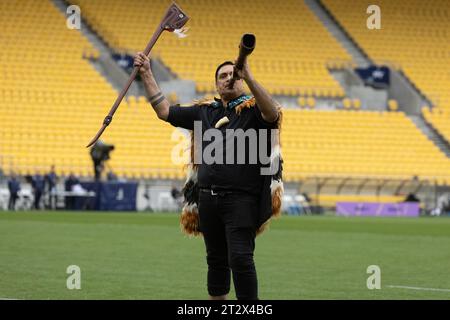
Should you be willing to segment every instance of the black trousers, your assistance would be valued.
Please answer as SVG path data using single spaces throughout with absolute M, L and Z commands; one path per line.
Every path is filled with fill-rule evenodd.
M 199 197 L 199 225 L 202 232 L 206 248 L 208 269 L 207 280 L 208 293 L 212 296 L 219 296 L 229 293 L 230 287 L 230 273 L 232 273 L 237 300 L 258 300 L 258 292 L 257 276 L 253 256 L 255 247 L 256 227 L 258 208 L 258 196 L 242 193 L 233 193 L 220 192 L 216 195 L 212 195 L 210 191 L 201 190 Z
M 8 204 L 8 210 L 15 210 L 16 202 L 18 198 L 18 193 L 11 193 L 10 196 Z
M 57 204 L 56 187 L 51 187 L 53 188 L 49 188 L 48 193 L 48 208 L 54 210 L 56 209 Z
M 34 208 L 36 209 L 40 209 L 40 202 L 42 194 L 42 191 L 38 190 L 35 190 L 34 195 Z
M 104 168 L 103 162 L 101 161 L 93 161 L 95 177 L 95 181 L 99 181 L 101 179 L 101 175 Z

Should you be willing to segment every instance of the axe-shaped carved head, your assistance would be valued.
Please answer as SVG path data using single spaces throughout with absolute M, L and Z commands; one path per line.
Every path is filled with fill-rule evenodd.
M 161 26 L 164 30 L 171 32 L 176 31 L 174 30 L 180 29 L 186 24 L 189 19 L 189 18 L 175 2 L 172 4 L 167 11 L 165 16 L 162 21 Z

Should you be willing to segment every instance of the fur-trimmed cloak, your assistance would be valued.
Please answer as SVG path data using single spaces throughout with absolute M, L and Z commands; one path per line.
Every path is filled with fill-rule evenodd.
M 281 214 L 281 209 L 283 193 L 282 168 L 281 146 L 280 139 L 282 116 L 282 112 L 280 108 L 277 122 L 278 136 L 273 139 L 274 143 L 271 147 L 270 165 L 272 166 L 278 162 L 278 171 L 273 175 L 264 175 L 262 192 L 260 198 L 258 221 L 256 233 L 257 235 L 263 232 L 269 224 L 271 218 L 278 218 Z M 195 236 L 202 235 L 199 225 L 198 203 L 199 195 L 199 191 L 197 177 L 198 165 L 194 163 L 194 135 L 191 130 L 191 143 L 190 162 L 187 166 L 188 174 L 183 190 L 184 200 L 184 204 L 180 219 L 180 226 L 183 232 L 190 236 Z M 234 110 L 239 115 L 243 108 L 255 108 L 255 97 L 249 97 L 236 105 Z M 201 106 L 207 106 L 215 102 L 213 101 L 204 101 L 197 104 Z

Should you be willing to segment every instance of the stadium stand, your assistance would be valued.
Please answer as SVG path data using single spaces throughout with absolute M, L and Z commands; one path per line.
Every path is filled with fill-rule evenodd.
M 100 53 L 77 31 L 66 28 L 66 19 L 50 1 L 21 0 L 16 2 L 0 1 L 0 28 L 2 32 L 2 47 L 0 65 L 2 72 L 0 79 L 0 145 L 1 165 L 4 172 L 9 173 L 12 169 L 22 175 L 40 170 L 48 170 L 51 164 L 55 164 L 58 174 L 67 174 L 71 171 L 81 176 L 92 176 L 93 172 L 91 159 L 85 146 L 96 132 L 116 97 L 117 93 L 113 88 L 94 68 L 86 58 L 97 58 Z M 122 176 L 181 177 L 180 167 L 172 164 L 169 142 L 172 130 L 169 125 L 155 119 L 153 112 L 148 106 L 143 98 L 135 99 L 131 96 L 117 112 L 113 123 L 103 138 L 106 142 L 119 145 L 114 152 L 110 164 L 116 173 Z M 147 147 L 151 140 L 153 148 Z M 10 23 L 13 16 L 15 23 Z
M 448 68 L 449 64 L 450 40 L 450 7 L 447 0 L 432 0 L 428 1 L 412 0 L 400 0 L 396 1 L 382 0 L 375 2 L 381 9 L 381 30 L 369 30 L 366 26 L 367 15 L 362 14 L 372 2 L 365 0 L 321 0 L 324 5 L 328 8 L 337 20 L 367 54 L 372 59 L 379 64 L 387 63 L 402 70 L 406 75 L 425 96 L 432 101 L 434 107 L 431 112 L 429 107 L 424 108 L 423 114 L 426 120 L 436 128 L 450 143 L 450 78 Z
M 239 39 L 243 30 L 251 26 L 258 39 L 258 48 L 252 58 L 252 66 L 257 77 L 270 88 L 272 93 L 300 96 L 298 100 L 306 109 L 286 109 L 282 134 L 285 163 L 284 177 L 289 181 L 298 181 L 310 176 L 343 176 L 378 178 L 436 179 L 439 184 L 449 184 L 450 162 L 440 150 L 420 132 L 402 112 L 372 112 L 360 110 L 360 100 L 345 99 L 346 109 L 341 111 L 314 110 L 317 97 L 323 96 L 344 98 L 342 89 L 325 68 L 330 60 L 349 62 L 350 57 L 328 33 L 302 1 L 282 1 L 277 8 L 276 17 L 285 16 L 283 21 L 271 19 L 273 7 L 266 1 L 259 0 L 254 19 L 245 13 L 251 8 L 245 3 L 242 11 L 236 11 L 236 27 L 216 14 L 238 2 L 208 1 L 208 10 L 214 9 L 214 13 L 205 10 L 205 1 L 180 1 L 181 6 L 192 15 L 190 36 L 179 41 L 171 36 L 164 36 L 157 44 L 155 53 L 178 75 L 196 80 L 199 91 L 212 92 L 213 72 L 217 64 L 236 55 L 237 48 L 229 45 Z M 117 94 L 108 81 L 98 73 L 88 59 L 97 59 L 100 54 L 78 31 L 65 28 L 65 18 L 50 1 L 21 0 L 15 3 L 0 2 L 0 17 L 14 17 L 18 23 L 11 24 L 0 18 L 0 25 L 5 44 L 1 53 L 0 66 L 4 72 L 0 79 L 1 94 L 0 105 L 0 151 L 4 172 L 14 169 L 23 174 L 55 164 L 59 174 L 67 174 L 71 171 L 86 177 L 93 174 L 92 164 L 85 146 L 98 129 Z M 129 177 L 181 179 L 185 177 L 180 164 L 173 164 L 172 149 L 177 142 L 184 141 L 182 133 L 172 138 L 173 128 L 157 119 L 144 97 L 130 97 L 123 101 L 111 124 L 102 137 L 105 142 L 116 145 L 110 165 L 118 176 Z M 154 2 L 106 0 L 89 1 L 78 0 L 70 2 L 80 5 L 83 13 L 92 27 L 114 49 L 132 51 L 141 50 L 148 40 L 153 21 L 159 21 L 167 2 Z M 289 37 L 293 32 L 299 36 Z
M 303 1 L 288 0 L 279 2 L 275 7 L 271 0 L 260 0 L 249 2 L 234 0 L 224 2 L 219 0 L 188 0 L 177 2 L 190 16 L 188 36 L 180 41 L 171 35 L 160 38 L 153 51 L 174 73 L 185 79 L 193 79 L 196 83 L 199 92 L 215 92 L 213 73 L 219 63 L 235 58 L 238 42 L 244 30 L 255 34 L 257 38 L 257 47 L 251 60 L 251 65 L 256 77 L 274 94 L 285 95 L 310 95 L 332 97 L 342 97 L 344 93 L 338 82 L 330 75 L 326 67 L 329 62 L 335 62 L 335 68 L 341 63 L 351 63 L 351 58 L 341 46 L 325 29 Z M 75 0 L 70 2 L 79 5 L 91 26 L 113 49 L 136 52 L 142 51 L 149 39 L 149 35 L 167 7 L 169 2 L 163 1 L 114 0 L 104 1 Z M 229 16 L 220 14 L 232 10 L 233 20 L 229 21 Z
M 286 172 L 285 176 L 288 181 L 300 180 L 306 177 L 323 176 L 354 176 L 402 178 L 412 178 L 416 176 L 420 179 L 439 179 L 440 183 L 449 183 L 450 162 L 444 154 L 416 128 L 412 121 L 403 112 L 381 112 L 348 110 L 336 111 L 322 111 L 287 109 L 284 111 L 282 137 Z

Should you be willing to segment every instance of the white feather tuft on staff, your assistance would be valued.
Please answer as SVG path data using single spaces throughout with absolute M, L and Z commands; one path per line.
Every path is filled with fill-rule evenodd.
M 179 38 L 183 38 L 187 37 L 187 33 L 189 29 L 189 27 L 184 27 L 180 29 L 176 29 L 172 32 Z

